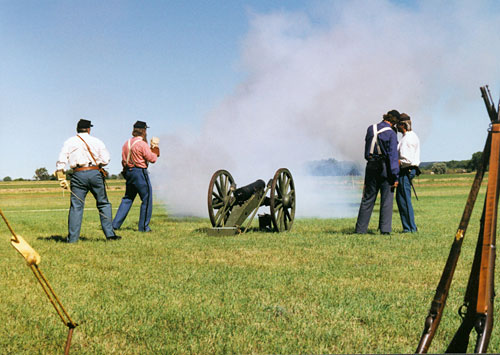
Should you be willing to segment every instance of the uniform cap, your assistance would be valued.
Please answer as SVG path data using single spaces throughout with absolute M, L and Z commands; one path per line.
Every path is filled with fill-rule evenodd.
M 400 122 L 406 121 L 410 121 L 411 120 L 410 116 L 405 113 L 401 113 L 400 116 Z
M 91 121 L 83 119 L 78 120 L 77 129 L 85 129 L 93 127 L 93 124 L 92 126 Z
M 393 124 L 397 123 L 400 119 L 400 113 L 396 110 L 390 110 L 392 111 L 388 111 L 386 115 L 385 113 L 383 116 L 383 119 L 393 123 Z
M 387 115 L 389 115 L 395 118 L 399 119 L 400 117 L 400 113 L 396 110 L 392 110 L 388 112 Z
M 147 126 L 146 122 L 142 121 L 136 121 L 136 122 L 133 127 L 134 128 L 149 128 L 149 126 Z

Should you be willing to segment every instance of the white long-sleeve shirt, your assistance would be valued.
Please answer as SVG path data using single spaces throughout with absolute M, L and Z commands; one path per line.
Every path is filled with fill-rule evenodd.
M 78 135 L 72 137 L 65 141 L 56 164 L 56 170 L 64 169 L 67 164 L 72 168 L 74 168 L 78 166 L 83 167 L 94 165 L 107 165 L 110 160 L 110 155 L 103 142 L 97 138 L 89 135 L 88 133 L 78 133 Z M 90 148 L 97 162 L 94 162 L 85 144 L 78 136 L 84 139 L 87 144 Z
M 399 159 L 401 164 L 400 167 L 405 168 L 411 166 L 418 166 L 420 163 L 420 144 L 418 136 L 412 131 L 407 131 L 403 136 L 398 145 Z

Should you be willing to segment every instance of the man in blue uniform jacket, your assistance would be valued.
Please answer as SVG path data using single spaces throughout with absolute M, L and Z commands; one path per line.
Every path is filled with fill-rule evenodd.
M 383 115 L 383 120 L 379 123 L 368 127 L 365 139 L 365 158 L 367 161 L 365 176 L 363 193 L 355 229 L 355 233 L 363 234 L 367 232 L 370 219 L 376 200 L 379 190 L 381 195 L 379 225 L 378 228 L 382 234 L 390 234 L 392 229 L 392 217 L 394 189 L 397 187 L 398 181 L 399 169 L 397 144 L 397 134 L 394 128 L 399 121 L 400 115 L 397 110 L 392 110 Z

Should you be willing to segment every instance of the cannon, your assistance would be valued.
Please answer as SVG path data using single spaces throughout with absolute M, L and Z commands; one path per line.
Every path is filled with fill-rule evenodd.
M 289 231 L 293 225 L 296 203 L 294 182 L 290 171 L 285 168 L 279 168 L 267 184 L 261 179 L 238 189 L 231 174 L 226 170 L 217 170 L 211 178 L 208 191 L 208 207 L 209 217 L 213 228 L 208 231 L 210 235 L 230 235 L 246 232 L 251 224 L 260 206 L 270 206 L 270 213 L 259 215 L 259 229 L 278 232 Z M 249 220 L 244 227 L 244 222 L 250 216 Z

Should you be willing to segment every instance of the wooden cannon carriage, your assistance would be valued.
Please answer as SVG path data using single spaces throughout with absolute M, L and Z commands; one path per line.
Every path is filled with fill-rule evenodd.
M 294 219 L 296 202 L 294 181 L 289 170 L 285 168 L 279 168 L 267 184 L 261 179 L 238 189 L 231 174 L 226 170 L 219 170 L 214 173 L 210 181 L 208 192 L 208 207 L 209 217 L 213 228 L 209 230 L 209 234 L 216 235 L 230 235 L 246 232 L 251 224 L 260 206 L 270 206 L 270 213 L 259 215 L 259 229 L 278 232 L 287 231 L 291 229 Z M 249 216 L 248 222 L 243 226 Z

